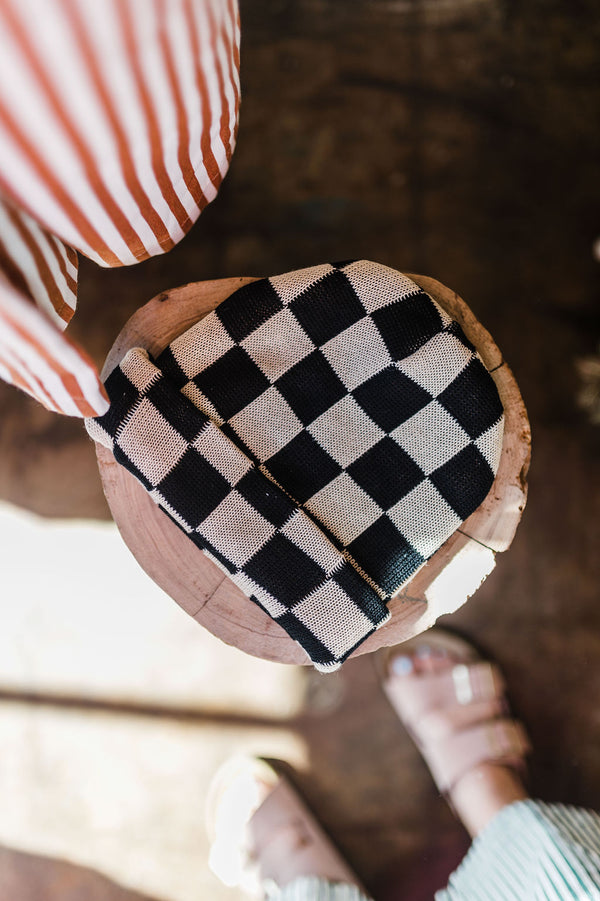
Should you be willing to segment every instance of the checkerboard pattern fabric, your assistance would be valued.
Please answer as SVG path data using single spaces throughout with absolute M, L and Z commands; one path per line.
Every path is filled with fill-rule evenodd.
M 105 416 L 86 422 L 91 436 L 112 449 L 116 459 L 135 475 L 162 509 L 304 648 L 319 670 L 334 669 L 389 616 L 385 601 L 406 583 L 486 497 L 498 467 L 503 435 L 503 409 L 493 380 L 457 322 L 409 278 L 387 267 L 366 261 L 320 265 L 244 285 L 175 341 L 154 362 L 140 349 L 132 349 L 105 382 L 112 405 Z

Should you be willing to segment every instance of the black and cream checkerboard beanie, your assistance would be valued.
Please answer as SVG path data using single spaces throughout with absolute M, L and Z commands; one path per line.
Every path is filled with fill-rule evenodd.
M 319 670 L 332 670 L 390 616 L 385 603 L 449 537 L 486 497 L 497 471 L 503 437 L 503 409 L 493 380 L 457 322 L 410 279 L 386 266 L 362 261 L 321 265 L 244 285 L 175 341 L 153 361 L 143 349 L 131 349 L 105 382 L 112 406 L 103 417 L 85 422 L 91 436 L 112 450 L 115 458 L 143 484 L 154 501 L 254 600 L 302 646 Z

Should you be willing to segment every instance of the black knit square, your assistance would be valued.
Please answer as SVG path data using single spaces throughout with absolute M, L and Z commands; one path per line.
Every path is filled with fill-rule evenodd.
M 219 304 L 215 311 L 217 316 L 233 340 L 240 342 L 276 313 L 283 308 L 283 303 L 268 279 L 262 279 L 243 286 Z
M 286 490 L 299 504 L 303 504 L 313 495 L 337 476 L 342 471 L 342 467 L 328 454 L 308 432 L 303 431 L 280 451 L 268 460 L 266 466 L 278 483 L 285 486 Z
M 192 529 L 196 529 L 200 524 L 225 498 L 231 490 L 231 484 L 203 457 L 192 448 L 188 448 L 184 455 L 157 487 L 158 491 L 164 496 L 172 508 L 176 510 Z
M 472 439 L 476 439 L 498 421 L 503 414 L 503 408 L 494 383 L 489 374 L 479 359 L 473 358 L 456 379 L 438 396 L 438 400 L 454 417 Z
M 212 404 L 223 419 L 229 419 L 268 388 L 270 383 L 262 371 L 241 347 L 236 346 L 230 349 L 214 363 L 196 376 L 193 381 Z
M 389 433 L 424 407 L 431 401 L 432 395 L 395 367 L 388 367 L 361 385 L 353 391 L 353 396 L 369 416 L 385 431 Z
M 319 585 L 326 577 L 326 572 L 291 541 L 279 532 L 245 565 L 244 569 L 249 578 L 264 589 L 286 607 L 291 607 Z
M 319 349 L 315 350 L 285 373 L 275 384 L 282 395 L 290 405 L 304 426 L 309 424 L 323 412 L 347 394 L 347 390 Z
M 391 438 L 386 436 L 347 468 L 348 472 L 361 488 L 365 491 L 380 505 L 383 510 L 387 510 L 423 480 L 424 475 L 421 469 L 407 453 Z
M 380 332 L 394 360 L 401 360 L 417 351 L 441 329 L 443 324 L 440 314 L 433 302 L 422 290 L 413 295 L 387 305 L 373 312 L 372 317 Z
M 306 332 L 316 345 L 320 346 L 363 317 L 366 312 L 346 276 L 341 271 L 336 269 L 317 282 L 290 303 L 290 307 Z
M 352 556 L 384 590 L 391 593 L 401 584 L 409 578 L 425 560 L 418 552 L 395 527 L 385 514 L 349 545 L 348 549 Z
M 484 500 L 494 480 L 494 474 L 487 461 L 474 445 L 470 444 L 429 476 L 430 480 L 442 496 L 462 520 L 466 519 Z

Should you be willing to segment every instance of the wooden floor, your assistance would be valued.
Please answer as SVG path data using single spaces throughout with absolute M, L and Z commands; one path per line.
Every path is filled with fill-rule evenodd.
M 535 749 L 530 769 L 532 791 L 540 797 L 600 807 L 600 596 L 600 433 L 577 408 L 577 359 L 595 351 L 600 338 L 599 265 L 591 251 L 600 230 L 598 36 L 600 21 L 593 1 L 489 0 L 245 0 L 242 4 L 242 104 L 238 149 L 220 195 L 185 240 L 168 255 L 128 269 L 108 271 L 82 260 L 79 309 L 70 330 L 100 364 L 123 323 L 138 306 L 160 291 L 189 281 L 238 275 L 270 275 L 327 260 L 365 258 L 434 277 L 458 291 L 493 335 L 517 377 L 530 414 L 534 438 L 529 503 L 513 546 L 474 599 L 448 622 L 473 637 L 500 662 L 507 675 L 514 706 L 528 726 Z M 377 899 L 431 898 L 430 878 L 439 887 L 467 844 L 465 836 L 433 788 L 425 768 L 382 697 L 370 658 L 350 662 L 339 675 L 313 678 L 320 716 L 301 717 L 291 725 L 309 742 L 311 770 L 298 779 L 309 800 Z M 12 389 L 0 390 L 0 497 L 48 516 L 107 517 L 91 445 L 79 423 L 48 414 Z

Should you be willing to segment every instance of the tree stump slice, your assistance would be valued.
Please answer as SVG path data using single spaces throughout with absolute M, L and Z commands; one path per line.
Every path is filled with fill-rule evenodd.
M 461 326 L 478 351 L 497 386 L 505 411 L 505 428 L 500 465 L 494 484 L 483 503 L 389 602 L 391 618 L 355 651 L 356 656 L 404 641 L 432 626 L 440 615 L 455 611 L 472 595 L 495 566 L 495 553 L 508 549 L 526 503 L 527 487 L 526 480 L 530 457 L 530 431 L 527 416 L 517 384 L 494 341 L 459 296 L 435 280 L 424 276 L 409 276 L 435 299 Z M 115 461 L 110 451 L 98 444 L 96 450 L 105 496 L 124 541 L 146 573 L 192 617 L 221 640 L 255 656 L 282 663 L 309 664 L 305 652 L 260 607 L 244 595 L 226 575 L 162 512 L 132 475 Z M 108 355 L 101 374 L 104 380 L 131 347 L 141 346 L 154 356 L 237 289 L 256 279 L 247 277 L 193 283 L 161 293 L 138 310 L 124 326 Z

